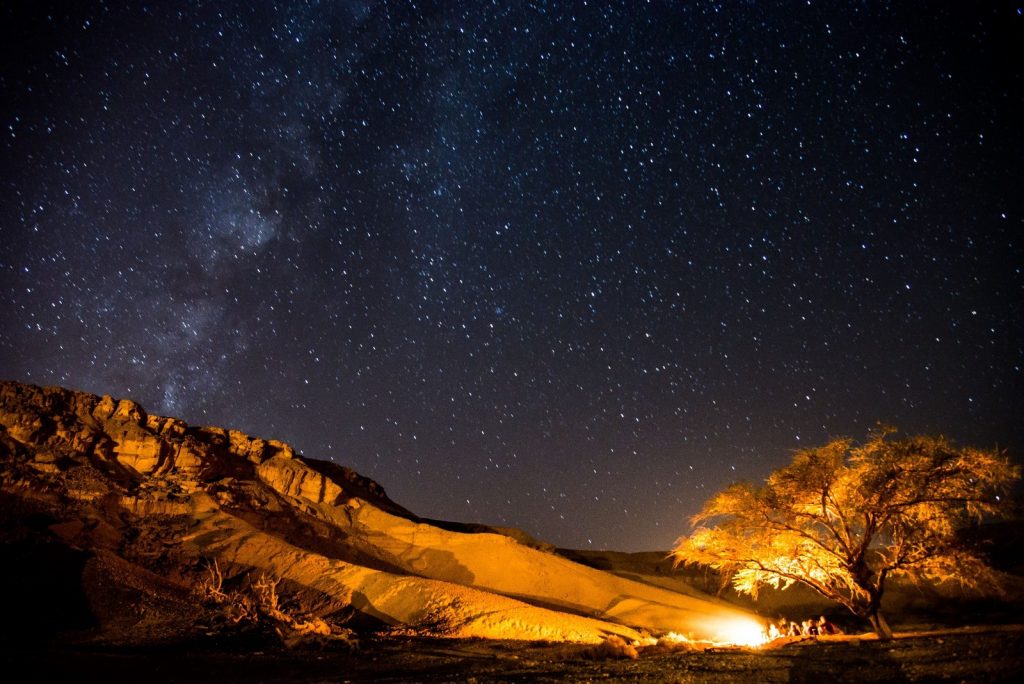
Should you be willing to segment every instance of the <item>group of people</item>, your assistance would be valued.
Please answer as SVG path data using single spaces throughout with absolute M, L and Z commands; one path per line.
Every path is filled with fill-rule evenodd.
M 776 623 L 769 623 L 767 630 L 767 636 L 769 640 L 783 637 L 804 636 L 832 635 L 841 633 L 837 626 L 822 615 L 816 620 L 812 618 L 802 621 L 792 621 L 782 618 Z

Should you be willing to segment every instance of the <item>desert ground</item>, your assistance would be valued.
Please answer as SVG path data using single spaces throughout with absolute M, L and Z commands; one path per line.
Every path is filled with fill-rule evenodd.
M 90 647 L 5 652 L 2 657 L 4 670 L 26 666 L 36 680 L 137 681 L 143 671 L 147 681 L 229 682 L 234 681 L 290 682 L 458 682 L 605 681 L 719 683 L 733 682 L 1019 682 L 1024 674 L 1024 625 L 901 633 L 892 642 L 882 643 L 868 635 L 782 641 L 759 648 L 698 647 L 676 650 L 642 649 L 637 660 L 596 653 L 593 647 L 533 642 L 486 640 L 394 639 L 363 641 L 357 650 L 259 650 L 248 652 L 207 643 L 183 650 L 179 647 L 134 649 Z

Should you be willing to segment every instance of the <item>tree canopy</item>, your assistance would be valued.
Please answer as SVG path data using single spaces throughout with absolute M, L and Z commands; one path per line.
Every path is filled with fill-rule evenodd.
M 677 563 L 705 564 L 724 573 L 737 590 L 756 597 L 761 586 L 784 589 L 799 581 L 869 621 L 880 638 L 891 638 L 892 632 L 879 609 L 887 578 L 901 575 L 913 581 L 955 580 L 967 585 L 995 584 L 995 574 L 978 551 L 965 544 L 958 530 L 971 523 L 1008 512 L 1006 495 L 1021 471 L 1003 452 L 956 446 L 944 437 L 918 436 L 899 439 L 892 428 L 882 428 L 861 444 L 845 438 L 796 453 L 791 463 L 771 473 L 762 486 L 739 482 L 712 497 L 692 520 L 694 531 L 678 540 L 672 553 Z

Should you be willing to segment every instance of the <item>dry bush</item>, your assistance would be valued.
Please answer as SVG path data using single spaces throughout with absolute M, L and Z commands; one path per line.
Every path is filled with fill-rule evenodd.
M 584 653 L 585 657 L 597 660 L 614 659 L 631 659 L 636 660 L 639 656 L 636 646 L 626 641 L 622 637 L 612 634 L 605 637 L 604 641 L 594 647 L 589 649 Z
M 686 651 L 702 651 L 708 646 L 708 642 L 693 641 L 675 632 L 669 632 L 659 637 L 655 642 L 644 649 L 646 653 L 664 653 Z
M 217 561 L 206 561 L 204 574 L 195 586 L 195 592 L 204 604 L 218 611 L 230 625 L 245 627 L 270 628 L 285 646 L 290 647 L 315 641 L 334 642 L 353 647 L 358 644 L 351 630 L 329 623 L 320 617 L 297 615 L 282 609 L 278 589 L 281 580 L 263 573 L 234 590 L 225 590 L 224 577 Z

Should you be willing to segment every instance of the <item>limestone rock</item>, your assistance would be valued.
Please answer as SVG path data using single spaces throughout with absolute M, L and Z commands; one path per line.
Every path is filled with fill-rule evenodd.
M 267 448 L 272 456 L 287 459 L 291 459 L 295 458 L 295 454 L 293 448 L 288 444 L 275 440 L 267 440 Z
M 137 425 L 142 424 L 146 421 L 146 414 L 136 402 L 126 399 L 119 401 L 112 417 L 113 418 L 132 423 Z
M 228 435 L 229 443 L 231 452 L 242 458 L 256 464 L 260 463 L 268 457 L 269 447 L 267 441 L 259 438 L 255 438 L 236 430 L 229 430 Z
M 201 470 L 203 463 L 203 455 L 201 450 L 198 445 L 192 442 L 183 442 L 178 446 L 173 458 L 173 467 L 177 470 L 181 471 L 185 473 L 196 474 Z
M 116 404 L 110 395 L 103 395 L 93 410 L 92 414 L 97 420 L 104 421 L 108 419 L 113 415 L 116 408 Z
M 389 500 L 383 489 L 376 483 L 345 468 L 301 459 L 287 442 L 250 436 L 240 431 L 211 426 L 191 427 L 179 419 L 149 414 L 135 401 L 11 382 L 0 382 L 0 404 L 1 454 L 28 448 L 36 455 L 35 469 L 56 475 L 62 462 L 81 465 L 93 460 L 121 468 L 123 486 L 173 487 L 192 492 L 201 482 L 213 484 L 231 478 L 251 479 L 255 476 L 282 495 L 330 505 L 356 497 L 368 497 L 390 511 L 412 516 Z
M 115 440 L 114 451 L 117 461 L 139 473 L 147 474 L 155 470 L 164 454 L 164 444 L 160 440 L 145 432 L 132 431 L 131 436 L 126 429 L 121 437 Z
M 257 472 L 261 480 L 283 495 L 301 498 L 317 503 L 337 504 L 344 493 L 339 485 L 293 457 L 279 454 L 257 465 Z

